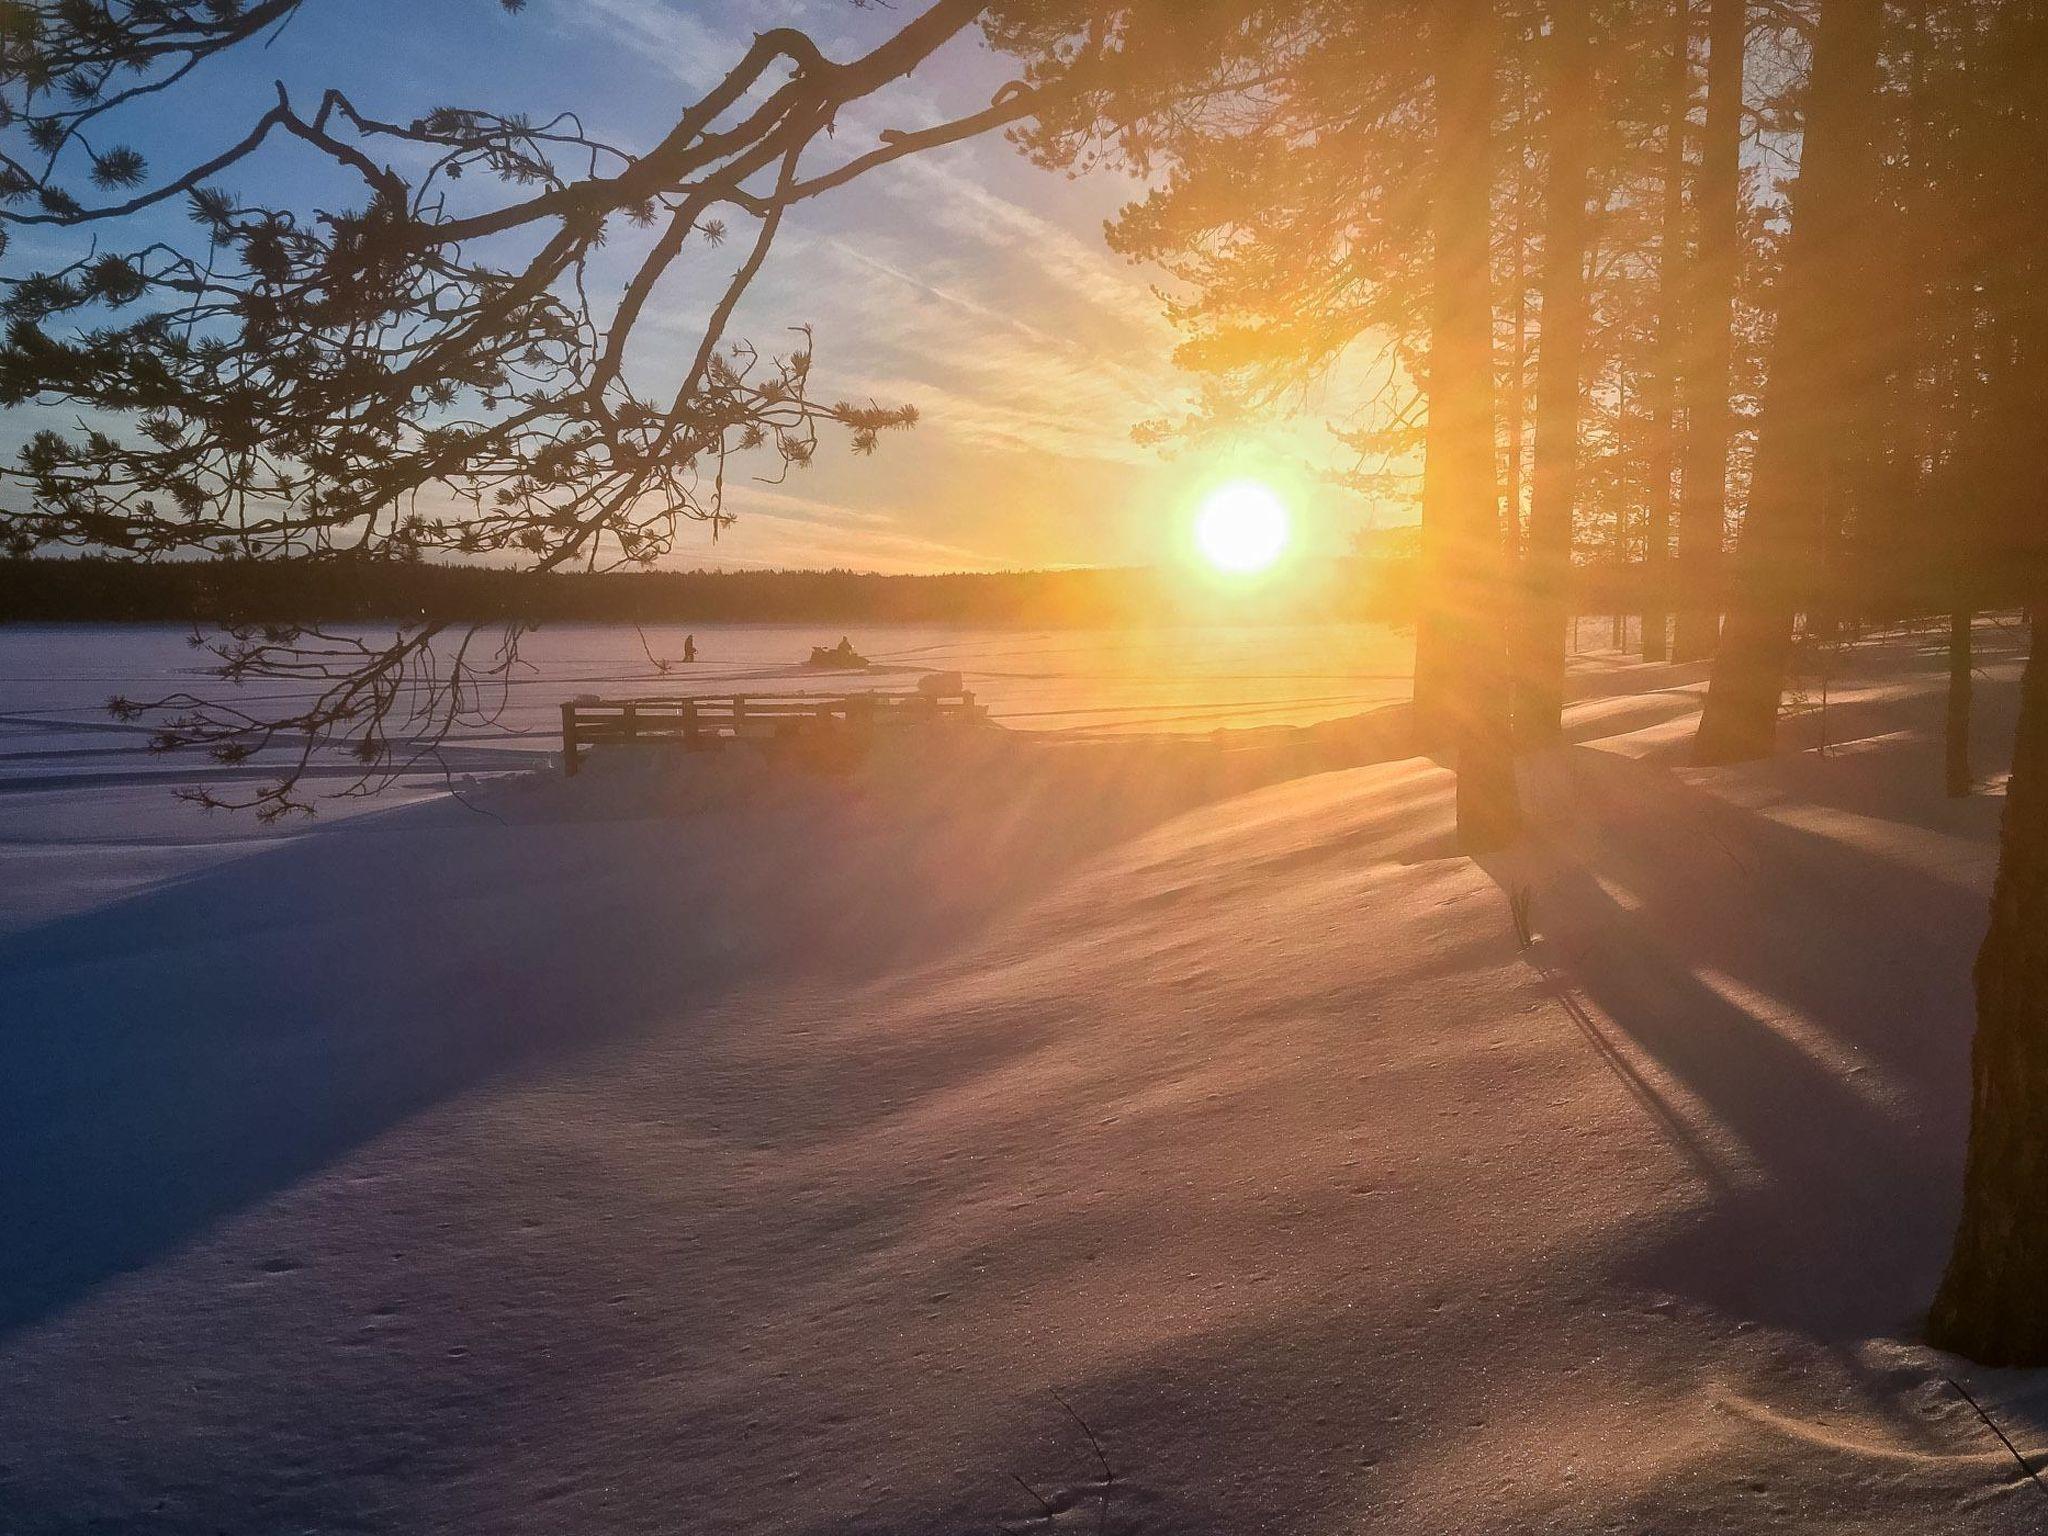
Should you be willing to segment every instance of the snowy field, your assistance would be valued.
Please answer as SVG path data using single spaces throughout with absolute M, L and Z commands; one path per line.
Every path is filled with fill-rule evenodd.
M 186 809 L 92 706 L 190 663 L 171 634 L 0 629 L 0 1532 L 791 1532 L 2038 1532 L 2048 1503 L 1943 1376 L 1956 1375 L 2029 1452 L 2048 1441 L 2048 1380 L 1969 1369 L 1914 1342 L 1952 1223 L 1965 1125 L 1970 961 L 1982 928 L 2018 674 L 2016 636 L 1982 628 L 1975 798 L 1940 794 L 1941 651 L 1903 635 L 1837 657 L 1826 715 L 1798 713 L 1774 762 L 1712 771 L 1683 766 L 1702 672 L 1582 656 L 1566 747 L 1523 765 L 1531 837 L 1479 864 L 1451 852 L 1451 777 L 1405 744 L 1405 642 L 1378 630 L 1159 636 L 856 632 L 855 644 L 902 675 L 959 669 L 1012 730 L 904 734 L 842 779 L 722 755 L 604 757 L 567 782 L 542 762 L 550 706 L 574 692 L 658 691 L 631 630 L 551 631 L 495 735 L 463 745 L 468 809 L 423 779 L 395 801 L 270 835 Z M 787 663 L 834 632 L 701 629 L 692 686 L 820 686 Z M 1510 897 L 1526 898 L 1535 941 L 1517 944 Z

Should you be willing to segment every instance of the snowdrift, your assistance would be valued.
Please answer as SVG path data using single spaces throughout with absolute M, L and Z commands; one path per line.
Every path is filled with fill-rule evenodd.
M 0 1076 L 0 1529 L 954 1532 L 2016 1531 L 2038 1529 L 2040 1496 L 1949 1384 L 1958 1374 L 2026 1450 L 2042 1445 L 2048 1394 L 2033 1377 L 1966 1372 L 1913 1342 L 1944 1253 L 1963 1149 L 1971 960 L 1989 884 L 1998 795 L 1943 799 L 1937 740 L 1943 661 L 1906 636 L 1843 656 L 1827 714 L 1793 719 L 1778 760 L 1729 771 L 1682 766 L 1700 673 L 1594 657 L 1576 676 L 1570 745 L 1524 765 L 1530 839 L 1481 865 L 1451 851 L 1450 774 L 1409 751 L 1401 708 L 1313 728 L 1058 744 L 991 731 L 890 744 L 844 779 L 766 772 L 737 756 L 593 761 L 579 779 L 515 774 L 288 841 L 240 843 L 148 881 L 47 880 L 42 910 L 9 910 Z M 1987 629 L 1977 751 L 1990 767 L 2008 738 L 2018 659 Z

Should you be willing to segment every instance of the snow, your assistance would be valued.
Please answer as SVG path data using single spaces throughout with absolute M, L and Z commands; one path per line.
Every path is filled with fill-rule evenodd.
M 1702 674 L 1591 654 L 1575 670 L 1568 746 L 1523 766 L 1531 836 L 1479 864 L 1453 853 L 1448 772 L 1405 752 L 1402 707 L 1309 706 L 1306 687 L 1244 685 L 1281 714 L 1230 715 L 1220 650 L 1187 664 L 1203 681 L 1155 712 L 1204 718 L 1198 734 L 1045 735 L 960 729 L 894 738 L 847 778 L 814 778 L 744 754 L 593 753 L 588 773 L 481 772 L 460 803 L 435 794 L 278 836 L 170 806 L 160 784 L 0 790 L 0 996 L 0 1531 L 325 1531 L 1994 1532 L 2038 1529 L 2041 1496 L 1943 1376 L 1959 1378 L 2026 1450 L 2048 1439 L 2048 1382 L 1969 1368 L 1914 1341 L 1954 1216 L 1966 1105 L 1970 962 L 1985 913 L 1999 797 L 1940 794 L 1941 653 L 1898 635 L 1838 656 L 1827 718 L 1795 718 L 1777 760 L 1728 770 L 1684 766 Z M 1978 760 L 2001 766 L 2019 669 L 2012 635 L 1984 626 Z M 1035 701 L 1081 719 L 1098 666 Z M 956 650 L 943 664 L 985 687 L 998 669 Z M 1509 898 L 1526 891 L 1534 943 L 1517 945 Z

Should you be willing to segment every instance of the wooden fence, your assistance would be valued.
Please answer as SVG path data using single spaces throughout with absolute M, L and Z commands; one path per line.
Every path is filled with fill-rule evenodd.
M 562 762 L 565 775 L 577 773 L 582 749 L 599 744 L 671 741 L 690 749 L 714 748 L 736 738 L 796 739 L 834 732 L 858 733 L 881 727 L 945 720 L 977 720 L 985 714 L 970 692 L 865 692 L 833 697 L 809 695 L 696 695 L 668 698 L 569 701 L 562 704 Z

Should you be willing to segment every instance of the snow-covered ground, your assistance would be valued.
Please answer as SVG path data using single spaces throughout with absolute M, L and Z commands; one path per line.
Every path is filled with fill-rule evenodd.
M 1583 657 L 1568 747 L 1526 763 L 1527 844 L 1477 864 L 1451 851 L 1449 774 L 1406 749 L 1402 706 L 1311 706 L 1266 684 L 1242 696 L 1317 722 L 1173 736 L 956 732 L 893 741 L 845 779 L 724 757 L 598 757 L 574 782 L 539 770 L 480 777 L 465 807 L 437 794 L 270 838 L 169 806 L 163 784 L 94 779 L 74 760 L 0 796 L 0 1531 L 957 1532 L 2038 1531 L 2048 1503 L 1943 1376 L 1956 1375 L 2026 1451 L 2048 1441 L 2048 1380 L 1968 1369 L 1913 1342 L 1953 1218 L 1965 1112 L 1969 964 L 1982 923 L 2018 669 L 2017 637 L 1987 623 L 1977 739 L 1985 793 L 1940 794 L 1941 653 L 1903 636 L 1837 658 L 1826 718 L 1801 714 L 1774 762 L 1717 771 L 1682 766 L 1700 671 Z M 1510 906 L 1524 900 L 1536 938 L 1519 947 Z

